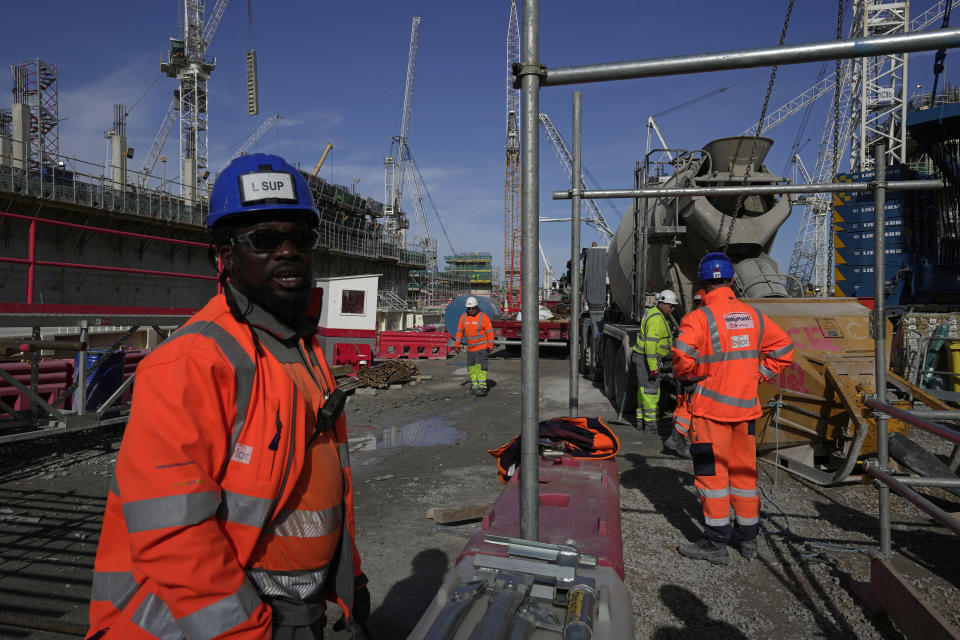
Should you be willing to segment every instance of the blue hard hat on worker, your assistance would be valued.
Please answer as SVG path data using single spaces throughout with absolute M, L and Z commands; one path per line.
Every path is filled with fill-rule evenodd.
M 207 226 L 212 228 L 218 222 L 229 217 L 254 214 L 287 213 L 297 212 L 304 214 L 311 226 L 318 226 L 320 217 L 310 188 L 300 171 L 276 155 L 258 153 L 240 156 L 232 161 L 218 176 L 211 191 L 209 212 L 206 219 Z
M 700 261 L 698 271 L 698 276 L 701 281 L 706 282 L 714 280 L 732 280 L 735 274 L 733 264 L 727 255 L 721 252 L 712 252 L 705 255 Z

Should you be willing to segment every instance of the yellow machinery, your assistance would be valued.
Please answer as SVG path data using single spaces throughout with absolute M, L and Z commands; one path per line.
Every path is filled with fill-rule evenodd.
M 313 178 L 317 176 L 329 152 L 332 150 L 333 146 L 331 142 L 328 142 L 312 174 Z

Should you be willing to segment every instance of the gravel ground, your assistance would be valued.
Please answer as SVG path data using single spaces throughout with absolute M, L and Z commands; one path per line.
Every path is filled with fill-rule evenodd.
M 760 557 L 749 562 L 735 554 L 729 567 L 719 567 L 681 557 L 675 550 L 679 541 L 700 536 L 700 515 L 689 461 L 663 454 L 659 439 L 619 423 L 600 391 L 581 379 L 581 415 L 602 415 L 621 436 L 621 500 L 626 582 L 632 594 L 636 638 L 902 638 L 884 615 L 871 613 L 854 595 L 854 585 L 868 578 L 869 559 L 864 552 L 877 548 L 876 490 L 860 483 L 826 490 L 762 464 L 763 517 Z M 430 601 L 476 524 L 446 527 L 424 517 L 429 507 L 489 503 L 500 493 L 493 460 L 485 451 L 509 440 L 519 429 L 520 361 L 501 351 L 491 362 L 492 392 L 483 400 L 468 396 L 464 356 L 447 362 L 420 361 L 421 372 L 433 378 L 401 389 L 351 397 L 348 407 L 359 533 L 358 543 L 371 584 L 374 612 L 371 624 L 379 640 L 404 639 Z M 31 639 L 77 637 L 85 621 L 90 579 L 102 512 L 120 433 L 118 428 L 0 448 L 4 462 L 0 470 L 0 638 Z M 960 562 L 955 538 L 900 498 L 892 498 L 894 563 L 949 622 L 960 629 Z M 568 361 L 545 353 L 540 366 L 542 418 L 566 414 Z M 938 489 L 924 492 L 948 512 L 960 511 L 957 498 Z M 48 630 L 4 625 L 13 617 Z

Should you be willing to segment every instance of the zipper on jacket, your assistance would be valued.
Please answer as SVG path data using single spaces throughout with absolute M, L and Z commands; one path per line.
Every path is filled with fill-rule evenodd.
M 293 459 L 295 448 L 296 434 L 297 430 L 296 425 L 297 389 L 296 385 L 291 382 L 293 391 L 292 402 L 291 431 L 290 444 L 288 452 L 287 461 L 284 470 L 282 479 L 279 490 L 276 497 L 279 507 L 279 502 L 283 495 L 284 490 L 287 483 Z
M 271 451 L 276 451 L 278 447 L 282 429 L 282 424 L 279 413 L 279 408 L 276 415 L 276 432 L 268 447 Z

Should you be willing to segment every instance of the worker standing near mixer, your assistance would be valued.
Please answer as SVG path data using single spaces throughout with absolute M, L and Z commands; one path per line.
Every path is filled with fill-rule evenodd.
M 466 309 L 459 319 L 454 348 L 460 351 L 463 341 L 467 344 L 468 367 L 472 388 L 472 393 L 476 396 L 485 397 L 488 392 L 487 383 L 488 357 L 495 344 L 493 328 L 490 318 L 479 307 L 479 302 L 475 296 L 469 296 L 465 303 Z
M 94 570 L 90 610 L 90 638 L 235 638 L 239 640 L 322 640 L 326 601 L 335 602 L 343 611 L 343 624 L 365 639 L 371 601 L 355 544 L 352 477 L 349 464 L 342 391 L 338 389 L 315 336 L 318 327 L 305 316 L 311 296 L 313 253 L 319 242 L 319 214 L 304 176 L 278 156 L 255 154 L 238 157 L 220 174 L 211 192 L 208 224 L 221 269 L 221 292 L 140 364 L 130 417 L 117 458 L 114 483 L 109 493 Z
M 756 393 L 759 382 L 771 380 L 793 361 L 793 344 L 785 332 L 761 311 L 737 300 L 730 285 L 734 276 L 733 264 L 724 253 L 707 253 L 699 263 L 698 275 L 706 292 L 705 306 L 684 316 L 673 350 L 675 376 L 688 382 L 688 406 L 691 416 L 691 445 L 696 487 L 704 514 L 705 535 L 696 542 L 681 542 L 677 550 L 684 556 L 724 565 L 729 563 L 728 543 L 734 544 L 744 558 L 756 557 L 760 502 L 757 486 L 755 422 L 763 413 Z M 735 525 L 731 527 L 730 512 L 731 505 L 736 515 Z
M 646 310 L 640 324 L 640 330 L 633 348 L 633 355 L 638 383 L 638 392 L 636 422 L 636 428 L 650 434 L 657 434 L 661 391 L 662 375 L 670 370 L 672 334 L 668 318 L 678 303 L 677 295 L 671 290 L 663 290 L 657 295 L 656 305 Z
M 690 458 L 690 434 L 691 416 L 688 405 L 688 399 L 684 389 L 684 384 L 676 379 L 676 405 L 673 417 L 673 429 L 668 437 L 664 442 L 665 449 L 681 457 Z M 692 312 L 704 305 L 704 300 L 706 293 L 703 289 L 698 289 L 692 297 Z

